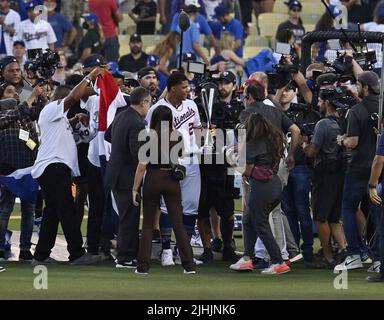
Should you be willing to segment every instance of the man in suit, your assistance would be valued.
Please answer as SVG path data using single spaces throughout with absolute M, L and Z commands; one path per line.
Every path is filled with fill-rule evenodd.
M 140 144 L 138 137 L 141 130 L 145 130 L 144 119 L 152 103 L 152 99 L 149 91 L 141 87 L 137 87 L 131 94 L 130 99 L 131 105 L 124 111 L 118 114 L 113 122 L 105 134 L 105 139 L 112 143 L 112 152 L 107 167 L 105 184 L 110 187 L 114 196 L 119 214 L 118 247 L 118 251 L 116 268 L 136 268 L 137 264 L 136 256 L 138 251 L 140 208 L 133 205 L 131 195 L 135 173 L 138 162 L 138 155 Z

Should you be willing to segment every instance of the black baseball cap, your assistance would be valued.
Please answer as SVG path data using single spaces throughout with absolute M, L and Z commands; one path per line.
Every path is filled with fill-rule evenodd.
M 93 54 L 88 57 L 87 57 L 83 63 L 83 68 L 98 67 L 103 65 L 107 65 L 107 63 L 104 58 L 104 57 L 98 54 Z
M 142 42 L 142 39 L 140 35 L 135 33 L 136 34 L 132 34 L 130 38 L 130 43 L 135 42 Z
M 219 81 L 224 80 L 228 82 L 235 83 L 236 81 L 236 76 L 230 71 L 226 71 L 222 72 L 219 78 Z
M 182 57 L 182 61 L 187 62 L 187 61 L 191 61 L 195 62 L 197 59 L 196 55 L 193 53 L 184 53 Z
M 4 57 L 4 58 L 0 60 L 0 69 L 2 70 L 8 65 L 15 62 L 18 63 L 17 59 L 13 56 L 8 56 Z
M 371 71 L 363 71 L 358 77 L 358 81 L 363 85 L 367 85 L 374 93 L 379 94 L 380 92 L 380 81 L 379 77 L 375 72 Z
M 14 41 L 13 46 L 14 48 L 16 45 L 20 45 L 24 47 L 25 48 L 26 47 L 25 42 L 20 40 L 21 41 Z
M 138 71 L 138 79 L 141 79 L 146 76 L 150 74 L 153 74 L 157 76 L 156 70 L 152 67 L 145 67 L 143 68 Z

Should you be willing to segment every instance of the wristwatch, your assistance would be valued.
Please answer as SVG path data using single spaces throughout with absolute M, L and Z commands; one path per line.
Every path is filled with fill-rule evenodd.
M 377 185 L 372 185 L 370 184 L 368 185 L 369 189 L 376 189 Z

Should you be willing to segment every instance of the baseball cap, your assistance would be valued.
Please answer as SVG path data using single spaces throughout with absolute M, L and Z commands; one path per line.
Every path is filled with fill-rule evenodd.
M 14 47 L 17 45 L 22 45 L 20 46 L 26 47 L 25 42 L 23 41 L 14 41 L 13 46 Z
M 160 59 L 157 55 L 151 54 L 149 56 L 148 54 L 147 64 L 150 66 L 158 66 L 160 63 Z
M 195 54 L 193 53 L 184 53 L 182 59 L 182 61 L 186 62 L 189 61 L 196 61 L 197 58 Z
M 381 93 L 380 92 L 380 81 L 378 76 L 375 72 L 371 71 L 365 71 L 358 76 L 358 81 L 363 85 L 367 85 L 371 90 L 377 94 Z
M 215 9 L 215 16 L 216 18 L 225 16 L 225 15 L 229 14 L 229 10 L 228 9 L 224 4 L 222 4 L 218 5 Z
M 109 69 L 109 70 L 113 76 L 113 77 L 117 78 L 124 79 L 124 75 L 123 74 L 120 70 L 117 62 L 116 62 L 113 61 L 108 63 Z
M 382 2 L 380 3 L 379 3 L 375 9 L 374 17 L 375 16 L 380 18 L 384 18 L 384 3 Z
M 35 8 L 37 5 L 34 1 L 29 1 L 31 2 L 26 3 L 25 7 L 27 10 L 31 10 Z
M 8 65 L 12 63 L 17 62 L 17 59 L 13 56 L 8 56 L 4 57 L 4 58 L 0 60 L 0 69 L 2 70 Z
M 104 57 L 98 54 L 93 54 L 88 57 L 87 57 L 83 63 L 83 68 L 96 67 L 102 66 L 103 65 L 107 65 L 107 63 L 104 59 Z
M 153 74 L 157 76 L 156 70 L 152 67 L 148 67 L 150 66 L 142 68 L 138 72 L 138 79 L 142 79 L 144 77 L 148 75 Z
M 237 82 L 236 81 L 236 76 L 230 71 L 226 71 L 222 72 L 219 78 L 219 81 L 223 80 L 233 83 Z
M 83 15 L 82 17 L 85 21 L 89 21 L 95 24 L 98 24 L 99 23 L 99 19 L 97 15 L 93 13 L 88 13 L 90 14 Z
M 130 42 L 142 42 L 142 39 L 140 35 L 135 33 L 136 34 L 132 34 L 130 38 Z
M 296 0 L 291 0 L 288 2 L 284 2 L 289 8 L 290 10 L 294 8 L 294 7 L 298 7 L 298 8 L 302 9 L 302 3 L 301 5 L 300 1 Z
M 198 1 L 199 0 L 185 0 L 184 4 L 186 5 L 184 6 L 194 6 L 198 8 L 200 8 L 201 7 Z

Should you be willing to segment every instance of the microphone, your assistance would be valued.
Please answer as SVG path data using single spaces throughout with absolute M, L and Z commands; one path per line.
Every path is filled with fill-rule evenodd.
M 183 11 L 182 10 L 179 16 L 178 23 L 178 24 L 181 30 L 182 31 L 184 32 L 189 29 L 190 25 L 190 22 L 188 14 Z

